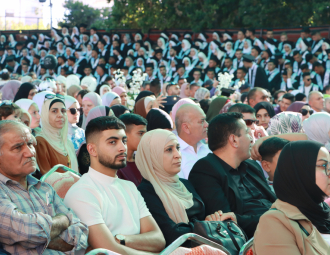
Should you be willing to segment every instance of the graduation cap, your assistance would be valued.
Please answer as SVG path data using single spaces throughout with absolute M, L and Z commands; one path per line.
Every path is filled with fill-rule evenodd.
M 294 47 L 294 43 L 291 41 L 284 41 L 283 44 L 283 46 L 288 45 L 291 47 L 292 50 Z
M 328 55 L 330 52 L 330 48 L 326 50 L 325 50 Z
M 294 52 L 293 50 L 293 56 L 295 56 L 301 53 L 300 52 L 299 50 L 295 50 Z
M 205 32 L 204 32 L 200 32 L 199 35 L 202 35 L 205 39 L 206 42 L 209 37 Z M 204 41 L 204 40 L 203 39 L 203 41 Z
M 318 62 L 320 61 L 315 61 L 313 64 L 313 71 L 315 67 L 321 67 L 319 66 L 323 67 L 322 63 Z
M 65 71 L 65 75 L 69 75 L 74 74 L 73 71 L 66 70 L 63 68 L 66 72 Z
M 176 32 L 172 32 L 171 38 L 173 38 L 177 40 L 181 39 L 180 38 L 180 33 Z
M 73 56 L 71 56 L 67 59 L 72 61 L 75 62 L 76 60 L 77 59 Z
M 41 69 L 47 69 L 45 65 L 42 64 L 40 65 Z
M 276 67 L 278 63 L 278 61 L 276 59 L 272 58 L 273 59 L 270 59 L 268 63 L 273 63 Z
M 117 62 L 118 61 L 118 57 L 115 55 L 110 55 L 109 59 L 112 58 Z
M 310 33 L 310 29 L 307 27 L 303 27 L 305 28 L 302 28 L 301 32 L 304 32 L 308 34 Z
M 144 36 L 144 34 L 140 31 L 134 34 L 136 35 L 134 37 L 137 35 L 141 35 L 140 36 L 142 40 Z
M 44 51 L 48 52 L 49 50 L 49 49 L 43 46 L 40 48 L 40 51 L 44 50 Z
M 23 46 L 25 43 L 21 41 L 18 41 L 16 45 L 17 46 Z
M 10 55 L 12 56 L 8 56 L 6 59 L 6 63 L 7 62 L 15 61 L 15 56 L 14 55 Z
M 30 65 L 30 61 L 27 57 L 23 57 L 22 60 L 23 62 L 23 60 L 28 64 L 26 65 Z
M 309 68 L 308 64 L 302 64 L 300 67 L 301 70 L 309 69 Z
M 219 64 L 219 60 L 213 53 L 210 57 L 210 60 L 212 60 L 216 62 L 218 64 Z
M 302 42 L 308 47 L 310 47 L 312 42 L 311 40 L 311 42 L 306 39 L 302 39 Z
M 244 61 L 247 62 L 252 63 L 255 59 L 252 55 L 248 54 L 243 54 L 243 63 Z
M 14 48 L 9 46 L 5 49 L 10 50 L 14 50 Z
M 35 53 L 34 58 L 41 60 L 39 59 L 41 59 L 40 55 L 36 54 Z
M 5 51 L 5 48 L 4 47 L 0 47 L 0 51 Z
M 247 30 L 253 33 L 254 35 L 255 33 L 255 29 L 253 28 L 248 28 Z
M 287 69 L 283 69 L 281 73 L 283 75 L 287 75 Z
M 273 54 L 272 53 L 270 49 L 268 47 L 268 49 L 263 51 L 267 52 L 268 56 L 271 57 L 272 57 Z
M 158 49 L 155 49 L 154 53 L 155 51 L 155 55 L 159 53 L 163 54 L 161 53 L 164 51 L 160 48 L 156 48 Z
M 213 68 L 209 67 L 205 70 L 206 73 L 210 71 L 214 72 L 215 73 L 216 73 L 215 68 L 211 67 Z
M 145 65 L 145 69 L 146 68 L 150 67 L 154 69 L 154 64 L 152 63 L 148 63 Z
M 92 67 L 90 63 L 87 63 L 84 67 L 84 68 L 88 68 L 92 69 Z
M 116 64 L 113 65 L 109 68 L 111 69 L 115 69 L 116 70 L 120 68 L 120 66 Z
M 313 54 L 309 53 L 308 52 L 305 56 L 306 63 L 307 62 L 308 62 L 313 59 Z
M 227 39 L 232 39 L 233 33 L 227 30 L 225 30 L 224 35 L 228 34 L 227 35 L 228 38 L 228 36 L 231 37 Z
M 219 31 L 214 31 L 213 34 L 217 34 L 219 38 L 220 40 L 222 36 L 222 33 Z
M 165 30 L 162 32 L 161 32 L 160 36 L 164 38 L 166 42 L 170 40 L 169 39 L 170 34 Z
M 130 69 L 126 66 L 122 66 L 121 69 L 127 70 Z
M 173 38 L 170 38 L 172 39 L 168 42 L 172 45 L 172 47 L 177 45 L 179 42 L 177 39 Z
M 176 64 L 176 70 L 177 72 L 180 68 L 184 68 L 186 67 L 182 64 L 178 64 L 177 66 Z
M 67 59 L 64 55 L 60 55 L 56 58 L 62 58 L 64 61 L 65 63 L 67 60 Z
M 176 51 L 178 54 L 180 52 L 181 48 L 180 46 L 172 46 L 172 49 Z
M 74 44 L 70 36 L 66 36 L 63 38 L 67 38 L 68 42 L 70 45 L 74 45 Z
M 107 71 L 107 69 L 105 65 L 103 64 L 98 64 L 97 67 L 100 67 L 104 72 L 105 74 Z
M 97 31 L 97 28 L 96 27 L 92 27 L 89 29 Z
M 245 28 L 244 28 L 242 28 L 238 31 L 241 31 L 245 36 L 246 30 Z
M 184 38 L 188 39 L 186 38 L 188 38 L 192 39 L 191 38 L 193 34 L 192 32 L 187 31 L 185 32 L 184 33 Z
M 78 26 L 80 27 L 87 28 L 87 24 L 83 23 L 82 23 Z

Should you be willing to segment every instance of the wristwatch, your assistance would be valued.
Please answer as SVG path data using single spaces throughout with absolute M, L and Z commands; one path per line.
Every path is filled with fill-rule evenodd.
M 115 234 L 115 238 L 119 241 L 121 245 L 125 245 L 125 236 L 120 234 L 117 234 L 116 236 Z

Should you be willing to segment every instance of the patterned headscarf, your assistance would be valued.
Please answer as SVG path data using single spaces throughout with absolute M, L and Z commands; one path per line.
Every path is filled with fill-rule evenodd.
M 269 126 L 267 130 L 268 134 L 271 135 L 275 135 L 289 133 L 301 133 L 302 131 L 302 115 L 301 113 L 289 112 L 281 112 L 270 119 Z

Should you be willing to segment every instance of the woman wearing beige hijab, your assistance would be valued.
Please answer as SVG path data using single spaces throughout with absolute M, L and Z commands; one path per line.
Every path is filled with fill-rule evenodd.
M 236 216 L 232 213 L 223 213 L 220 211 L 206 217 L 204 203 L 188 180 L 180 179 L 177 174 L 181 169 L 181 155 L 178 141 L 175 135 L 169 131 L 160 129 L 156 129 L 148 132 L 143 136 L 137 150 L 135 161 L 137 166 L 141 173 L 143 179 L 138 188 L 144 198 L 147 205 L 152 215 L 161 229 L 166 241 L 167 245 L 171 244 L 175 239 L 184 234 L 193 232 L 193 219 L 202 220 L 223 220 L 231 218 L 236 221 Z

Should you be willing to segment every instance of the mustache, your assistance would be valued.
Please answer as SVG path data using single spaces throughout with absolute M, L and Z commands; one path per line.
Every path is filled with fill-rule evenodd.
M 36 158 L 34 157 L 30 157 L 32 158 L 29 158 L 26 160 L 25 161 L 23 165 L 24 165 L 32 161 L 35 162 L 36 162 Z
M 127 157 L 127 154 L 126 153 L 123 153 L 116 155 L 115 158 L 122 156 L 123 156 Z

